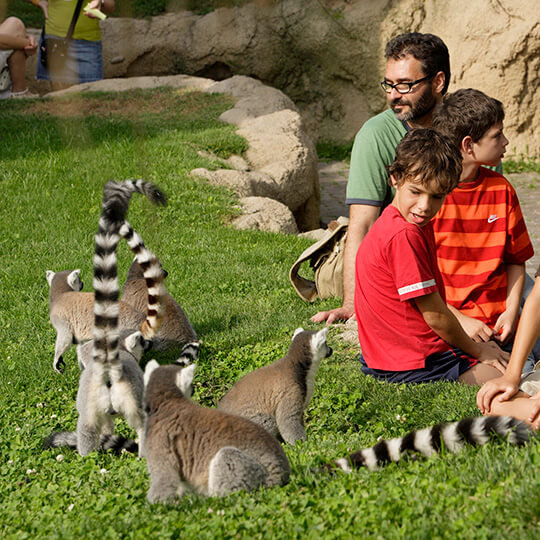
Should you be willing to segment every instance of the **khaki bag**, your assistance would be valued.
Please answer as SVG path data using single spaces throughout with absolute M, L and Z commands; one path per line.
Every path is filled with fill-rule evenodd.
M 344 250 L 349 219 L 341 216 L 337 221 L 332 221 L 321 239 L 304 251 L 290 269 L 289 276 L 291 283 L 301 298 L 308 302 L 313 302 L 318 298 L 343 297 L 343 270 Z M 301 264 L 309 260 L 310 265 L 314 270 L 314 281 L 304 278 L 298 274 Z

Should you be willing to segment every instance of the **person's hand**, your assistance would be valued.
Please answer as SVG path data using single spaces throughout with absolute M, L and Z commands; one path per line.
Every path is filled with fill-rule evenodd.
M 327 325 L 328 325 L 340 320 L 347 320 L 354 319 L 355 315 L 354 308 L 344 306 L 328 311 L 321 311 L 311 317 L 310 321 L 318 323 L 325 321 Z
M 486 342 L 490 341 L 493 335 L 493 330 L 487 325 L 481 321 L 463 314 L 461 314 L 458 320 L 466 333 L 471 339 L 477 343 Z
M 511 336 L 514 332 L 517 320 L 517 316 L 507 310 L 499 316 L 494 327 L 494 339 L 501 343 L 505 343 Z
M 101 0 L 90 0 L 92 1 L 88 3 L 88 8 L 95 9 L 102 11 L 101 10 L 102 5 Z M 96 16 L 91 13 L 85 12 L 87 11 L 83 11 L 84 15 L 85 15 L 90 18 L 97 18 Z
M 24 51 L 26 56 L 28 57 L 34 55 L 37 51 L 38 44 L 36 40 L 33 36 L 29 35 L 27 37 L 29 41 L 29 44 L 24 47 Z
M 527 421 L 532 424 L 533 429 L 540 430 L 540 391 L 534 395 L 529 398 L 535 401 L 533 408 Z
M 495 343 L 493 341 L 485 343 L 479 343 L 480 353 L 477 358 L 480 362 L 491 365 L 503 374 L 504 373 L 510 357 L 510 353 L 504 351 Z
M 492 403 L 494 399 L 500 402 L 507 401 L 518 392 L 519 386 L 519 381 L 510 380 L 509 378 L 504 376 L 490 380 L 483 385 L 478 392 L 476 398 L 477 405 L 482 414 L 486 414 L 490 412 Z
M 43 12 L 45 19 L 48 19 L 48 1 L 46 0 L 40 0 L 37 5 L 40 7 Z

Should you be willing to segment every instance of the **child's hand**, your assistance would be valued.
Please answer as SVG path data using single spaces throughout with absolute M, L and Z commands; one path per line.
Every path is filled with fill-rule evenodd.
M 24 47 L 24 51 L 26 56 L 28 57 L 36 53 L 37 51 L 37 47 L 38 45 L 36 40 L 33 36 L 29 35 L 30 36 L 25 36 L 29 39 L 29 44 Z
M 494 327 L 494 339 L 503 344 L 513 335 L 515 328 L 517 320 L 517 314 L 512 313 L 506 310 L 498 318 Z
M 504 374 L 510 355 L 509 353 L 502 350 L 497 344 L 492 341 L 485 343 L 479 343 L 480 353 L 477 357 L 480 362 L 491 365 Z
M 487 325 L 481 321 L 463 314 L 460 314 L 458 319 L 461 325 L 468 336 L 474 341 L 478 343 L 490 341 L 493 335 L 493 330 Z
M 482 414 L 486 414 L 490 412 L 492 402 L 495 398 L 500 402 L 507 401 L 518 392 L 519 386 L 519 380 L 516 382 L 503 376 L 486 382 L 477 393 L 476 402 L 478 407 Z

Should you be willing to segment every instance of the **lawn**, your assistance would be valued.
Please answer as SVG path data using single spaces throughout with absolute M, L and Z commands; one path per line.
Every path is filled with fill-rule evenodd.
M 284 355 L 295 327 L 316 328 L 308 319 L 317 309 L 335 307 L 339 301 L 325 301 L 313 306 L 301 302 L 288 281 L 288 269 L 308 243 L 304 238 L 233 229 L 227 224 L 237 211 L 234 194 L 190 177 L 189 171 L 197 167 L 217 168 L 217 160 L 199 155 L 200 150 L 221 157 L 245 151 L 247 143 L 217 117 L 233 104 L 225 96 L 161 89 L 48 100 L 8 101 L 0 105 L 0 179 L 3 195 L 0 201 L 0 417 L 0 537 L 5 538 L 368 538 L 538 538 L 540 531 L 540 445 L 537 440 L 522 449 L 501 442 L 429 459 L 408 460 L 382 469 L 330 476 L 317 472 L 318 465 L 383 438 L 402 435 L 411 429 L 478 414 L 474 401 L 477 389 L 449 383 L 412 386 L 382 384 L 361 375 L 355 349 L 337 339 L 337 331 L 331 328 L 328 339 L 335 353 L 321 365 L 307 419 L 308 441 L 286 449 L 292 468 L 291 482 L 285 487 L 235 494 L 222 499 L 187 496 L 176 507 L 150 506 L 145 499 L 149 483 L 144 460 L 132 455 L 92 454 L 84 459 L 69 449 L 42 450 L 42 439 L 53 430 L 75 429 L 78 370 L 74 347 L 65 356 L 67 367 L 62 376 L 52 370 L 55 333 L 48 319 L 48 289 L 44 271 L 80 268 L 83 281 L 91 285 L 93 237 L 97 227 L 103 185 L 108 179 L 144 178 L 158 184 L 170 196 L 167 208 L 152 207 L 143 197 L 133 196 L 129 220 L 168 270 L 167 288 L 183 307 L 203 342 L 195 384 L 195 400 L 212 407 L 239 376 Z M 127 246 L 120 244 L 119 267 L 122 280 L 132 258 Z M 174 354 L 160 354 L 160 362 L 174 361 Z M 122 420 L 118 432 L 134 436 Z

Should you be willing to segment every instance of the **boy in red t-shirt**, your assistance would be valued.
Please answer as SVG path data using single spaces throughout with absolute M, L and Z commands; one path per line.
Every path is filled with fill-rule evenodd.
M 445 97 L 434 116 L 433 127 L 453 141 L 460 150 L 463 160 L 459 184 L 448 196 L 433 221 L 438 263 L 444 283 L 448 305 L 467 333 L 475 342 L 495 340 L 510 350 L 519 313 L 525 279 L 525 263 L 533 254 L 533 248 L 529 238 L 515 190 L 503 176 L 481 165 L 495 166 L 500 163 L 508 143 L 503 133 L 504 110 L 501 102 L 473 89 L 461 89 Z M 528 369 L 533 369 L 536 346 L 530 356 Z
M 431 220 L 440 208 L 447 194 L 457 186 L 462 169 L 460 152 L 448 139 L 431 129 L 417 129 L 409 132 L 397 146 L 395 162 L 389 168 L 390 180 L 395 189 L 394 199 L 371 228 L 359 248 L 356 259 L 355 309 L 362 355 L 363 372 L 391 382 L 424 382 L 438 380 L 457 380 L 471 384 L 479 384 L 503 374 L 508 357 L 494 342 L 476 343 L 466 334 L 456 318 L 445 304 L 444 286 L 438 268 Z

